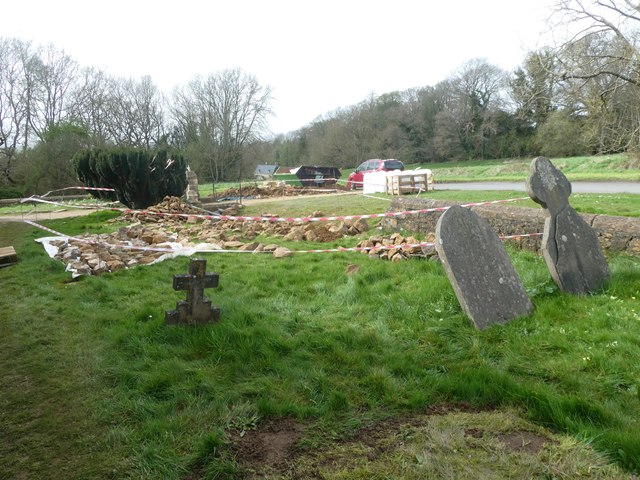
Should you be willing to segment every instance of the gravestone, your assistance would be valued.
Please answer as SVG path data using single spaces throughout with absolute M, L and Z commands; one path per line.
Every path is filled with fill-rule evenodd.
M 200 200 L 198 188 L 198 181 L 196 173 L 189 169 L 188 168 L 186 172 L 187 184 L 187 188 L 185 193 L 185 197 L 187 202 L 195 205 L 200 205 Z
M 436 249 L 457 297 L 464 311 L 477 328 L 482 330 L 496 323 L 503 324 L 513 319 L 527 315 L 533 310 L 533 306 L 499 238 L 486 221 L 470 210 L 459 206 L 452 206 L 440 218 L 436 227 Z
M 543 254 L 553 280 L 562 291 L 580 295 L 596 291 L 604 286 L 611 274 L 597 237 L 594 231 L 569 203 L 568 199 L 572 191 L 570 183 L 562 172 L 555 168 L 549 159 L 544 157 L 537 157 L 532 161 L 530 175 L 527 181 L 528 195 L 545 210 L 546 215 L 542 245 Z
M 176 310 L 165 311 L 165 324 L 170 325 L 198 325 L 212 323 L 218 321 L 220 316 L 220 308 L 211 305 L 211 301 L 204 297 L 204 288 L 217 288 L 219 277 L 218 273 L 206 273 L 206 260 L 195 258 L 190 261 L 189 274 L 182 274 L 174 275 L 173 284 L 173 290 L 187 290 L 187 297 L 186 301 L 178 301 Z

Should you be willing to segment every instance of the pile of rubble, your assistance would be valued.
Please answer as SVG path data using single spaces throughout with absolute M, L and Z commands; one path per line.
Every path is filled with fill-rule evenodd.
M 123 227 L 117 233 L 111 234 L 91 235 L 87 234 L 77 237 L 78 239 L 63 239 L 50 241 L 49 244 L 57 248 L 57 252 L 54 257 L 62 261 L 74 275 L 97 275 L 139 265 L 150 264 L 157 261 L 173 247 L 171 241 L 175 239 L 165 235 L 156 235 L 152 238 L 138 239 L 130 236 L 127 228 Z M 145 250 L 153 247 L 157 250 Z
M 218 200 L 232 198 L 264 198 L 290 196 L 295 196 L 324 193 L 335 193 L 337 186 L 330 189 L 318 187 L 308 188 L 310 187 L 302 187 L 283 184 L 280 182 L 268 182 L 263 185 L 265 186 L 249 185 L 241 188 L 227 189 L 220 193 L 208 196 L 207 199 Z
M 99 274 L 111 272 L 141 264 L 148 264 L 180 254 L 187 254 L 185 248 L 191 251 L 233 250 L 272 254 L 277 258 L 291 255 L 291 251 L 276 244 L 255 241 L 256 237 L 280 238 L 296 242 L 304 241 L 322 243 L 335 241 L 346 236 L 360 236 L 369 231 L 369 225 L 365 219 L 317 223 L 223 220 L 209 218 L 201 220 L 196 216 L 200 211 L 174 197 L 167 197 L 159 204 L 149 208 L 148 212 L 188 214 L 192 216 L 166 216 L 140 212 L 125 212 L 117 221 L 134 221 L 131 225 L 122 227 L 114 234 L 86 235 L 70 240 L 63 239 L 50 242 L 59 250 L 55 256 L 67 265 L 67 269 L 82 274 Z M 373 236 L 358 243 L 358 247 L 373 257 L 394 261 L 418 257 L 432 257 L 437 255 L 432 247 L 421 247 L 415 238 L 403 236 L 397 233 L 387 237 Z M 323 217 L 322 212 L 313 212 L 312 217 Z M 400 245 L 398 248 L 383 248 Z M 185 253 L 177 253 L 181 248 Z
M 438 260 L 438 255 L 433 244 L 435 240 L 435 234 L 429 234 L 424 241 L 420 241 L 411 236 L 405 237 L 398 233 L 394 233 L 387 237 L 379 236 L 373 236 L 358 243 L 357 247 L 363 249 L 362 254 L 367 254 L 371 257 L 396 262 L 417 257 L 433 260 Z

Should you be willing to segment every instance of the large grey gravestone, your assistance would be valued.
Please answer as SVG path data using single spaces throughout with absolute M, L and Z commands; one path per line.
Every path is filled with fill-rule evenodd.
M 204 289 L 217 287 L 219 278 L 218 273 L 206 273 L 206 259 L 195 259 L 190 260 L 189 274 L 183 274 L 175 275 L 173 281 L 173 286 L 174 290 L 187 290 L 187 297 L 186 301 L 178 301 L 176 310 L 165 311 L 165 323 L 168 325 L 197 325 L 211 323 L 218 321 L 220 316 L 220 309 L 211 305 L 211 301 L 204 297 Z
M 611 274 L 597 237 L 594 231 L 578 213 L 569 204 L 568 199 L 571 194 L 571 185 L 564 174 L 553 166 L 550 160 L 544 157 L 537 157 L 532 161 L 530 175 L 527 181 L 527 189 L 530 197 L 544 208 L 547 215 L 542 242 L 543 255 L 553 279 L 562 291 L 580 295 L 595 291 L 603 287 Z
M 486 221 L 470 210 L 459 206 L 453 206 L 442 215 L 436 226 L 436 248 L 457 297 L 464 311 L 478 329 L 483 329 L 496 323 L 503 324 L 513 319 L 527 315 L 533 310 L 533 306 L 499 238 Z

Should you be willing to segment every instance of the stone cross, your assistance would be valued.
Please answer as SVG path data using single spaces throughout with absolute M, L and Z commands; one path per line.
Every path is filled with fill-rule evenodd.
M 604 286 L 611 274 L 609 267 L 602 251 L 596 234 L 583 218 L 572 208 L 568 201 L 572 191 L 570 182 L 562 172 L 555 168 L 549 159 L 544 157 L 537 157 L 532 161 L 530 175 L 527 181 L 528 195 L 545 210 L 546 215 L 542 245 L 543 254 L 552 278 L 561 290 L 565 292 L 581 295 L 596 291 Z
M 204 296 L 204 289 L 218 287 L 218 283 L 219 277 L 218 273 L 206 273 L 206 259 L 195 258 L 190 261 L 189 274 L 182 274 L 174 275 L 173 282 L 173 290 L 186 290 L 187 294 L 186 301 L 178 301 L 176 310 L 165 311 L 165 324 L 170 325 L 197 325 L 211 323 L 218 321 L 220 316 L 220 308 L 211 305 L 211 301 Z
M 493 231 L 488 222 L 471 210 L 458 206 L 452 206 L 439 219 L 436 228 L 436 249 L 455 293 L 464 311 L 478 329 L 484 329 L 496 323 L 503 324 L 519 317 L 526 316 L 533 310 L 533 306 L 498 235 Z

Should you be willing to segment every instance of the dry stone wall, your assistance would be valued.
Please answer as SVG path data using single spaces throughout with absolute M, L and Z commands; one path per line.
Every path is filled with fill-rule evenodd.
M 580 214 L 596 233 L 603 249 L 610 253 L 623 253 L 631 255 L 640 256 L 640 218 L 634 217 L 623 217 L 588 214 Z M 470 207 L 473 211 L 489 222 L 498 235 L 513 235 L 542 232 L 544 228 L 545 214 L 542 209 L 507 206 L 503 204 Z M 435 232 L 437 222 L 443 212 L 432 212 L 384 219 L 380 222 L 384 229 L 396 231 L 401 230 L 424 234 Z M 463 203 L 428 199 L 402 198 L 395 198 L 388 211 L 393 212 L 445 207 Z M 537 251 L 541 248 L 541 237 L 526 237 L 508 241 L 522 248 Z

